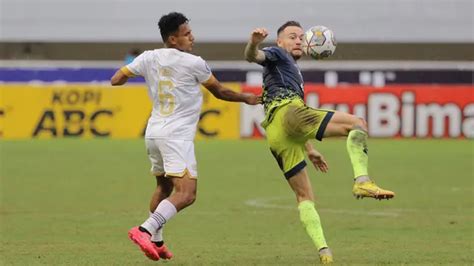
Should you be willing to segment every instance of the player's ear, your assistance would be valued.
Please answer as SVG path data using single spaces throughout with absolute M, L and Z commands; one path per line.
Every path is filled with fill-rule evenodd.
M 170 35 L 168 38 L 168 43 L 170 43 L 172 45 L 176 45 L 177 43 L 177 37 L 173 35 Z
M 283 37 L 283 32 L 282 32 L 278 34 L 277 37 L 276 42 L 278 46 L 281 46 L 282 45 Z
M 280 37 L 277 37 L 277 44 L 280 48 L 282 44 L 282 41 Z

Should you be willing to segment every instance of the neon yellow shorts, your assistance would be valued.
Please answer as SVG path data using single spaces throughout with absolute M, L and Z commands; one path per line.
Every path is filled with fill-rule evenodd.
M 326 127 L 334 113 L 332 110 L 314 109 L 305 105 L 303 101 L 299 99 L 294 99 L 283 105 L 277 107 L 270 111 L 266 119 L 262 124 L 266 130 L 267 140 L 269 144 L 271 152 L 277 161 L 286 178 L 288 179 L 296 174 L 306 166 L 305 157 L 305 150 L 304 146 L 307 140 L 312 139 L 322 140 Z

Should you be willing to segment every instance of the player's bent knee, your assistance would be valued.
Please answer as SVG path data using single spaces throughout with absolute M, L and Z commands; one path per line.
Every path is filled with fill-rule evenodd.
M 183 195 L 182 199 L 183 203 L 185 206 L 189 206 L 193 204 L 195 202 L 196 198 L 196 194 L 194 193 L 183 193 Z
M 181 192 L 175 192 L 172 197 L 173 197 L 173 203 L 175 203 L 178 210 L 180 210 L 187 207 L 191 205 L 195 202 L 196 198 L 196 194 L 195 193 Z
M 362 130 L 366 132 L 368 131 L 367 124 L 366 120 L 362 118 L 358 117 L 356 117 L 355 121 L 353 123 L 353 129 L 355 129 Z

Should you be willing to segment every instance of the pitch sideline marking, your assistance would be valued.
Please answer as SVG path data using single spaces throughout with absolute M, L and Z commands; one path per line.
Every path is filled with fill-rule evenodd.
M 276 209 L 295 210 L 297 206 L 293 205 L 291 206 L 272 203 L 272 201 L 286 199 L 282 197 L 272 197 L 268 198 L 264 198 L 250 199 L 243 202 L 248 206 L 257 208 Z M 397 217 L 400 215 L 399 210 L 389 212 L 385 211 L 360 211 L 340 209 L 328 209 L 325 208 L 321 209 L 317 209 L 323 212 L 341 214 L 362 215 L 390 217 Z

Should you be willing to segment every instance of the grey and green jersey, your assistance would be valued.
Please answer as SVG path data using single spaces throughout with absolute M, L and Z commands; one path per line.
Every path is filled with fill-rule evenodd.
M 266 113 L 272 109 L 291 99 L 297 98 L 304 99 L 303 78 L 294 58 L 285 49 L 278 47 L 267 47 L 262 49 L 265 54 L 265 61 L 260 64 L 264 67 L 263 76 L 263 96 L 264 108 Z

